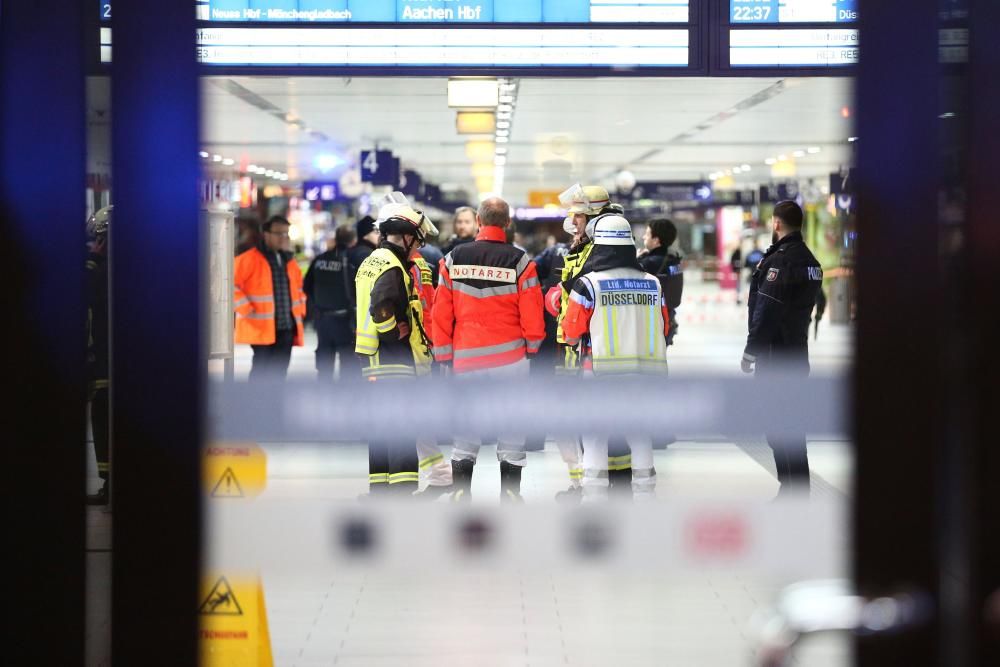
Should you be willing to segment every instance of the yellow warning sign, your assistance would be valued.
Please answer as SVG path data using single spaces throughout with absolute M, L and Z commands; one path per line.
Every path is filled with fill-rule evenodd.
M 265 453 L 256 443 L 221 443 L 209 446 L 204 451 L 204 487 L 209 497 L 225 499 L 253 498 L 265 489 L 267 475 L 267 462 Z
M 245 497 L 239 482 L 231 468 L 227 467 L 218 481 L 213 488 L 210 495 L 213 497 L 229 497 L 240 498 Z
M 264 594 L 259 576 L 247 575 L 229 577 L 217 574 L 205 579 L 206 586 L 199 609 L 200 629 L 200 664 L 204 667 L 234 667 L 238 666 L 265 667 L 273 666 Z
M 212 589 L 199 608 L 199 614 L 208 615 L 228 615 L 243 616 L 243 611 L 229 583 L 224 576 L 219 578 Z

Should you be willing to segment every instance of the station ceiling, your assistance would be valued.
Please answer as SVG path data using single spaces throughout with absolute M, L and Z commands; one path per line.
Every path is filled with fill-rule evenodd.
M 853 126 L 853 80 L 846 78 L 526 78 L 518 80 L 502 192 L 514 204 L 525 205 L 532 190 L 558 190 L 577 180 L 612 185 L 616 173 L 627 168 L 639 181 L 698 180 L 749 164 L 732 175 L 736 186 L 771 182 L 773 169 L 764 160 L 784 156 L 793 163 L 796 176 L 825 182 L 826 175 L 850 161 Z M 237 165 L 253 163 L 288 173 L 291 181 L 313 178 L 335 178 L 343 169 L 357 166 L 360 151 L 377 145 L 400 156 L 404 168 L 416 170 L 427 181 L 464 188 L 475 194 L 474 160 L 467 155 L 466 143 L 479 137 L 456 133 L 456 110 L 448 107 L 446 78 L 207 77 L 203 79 L 202 142 L 206 151 L 233 157 Z M 322 157 L 344 160 L 345 166 L 322 171 Z

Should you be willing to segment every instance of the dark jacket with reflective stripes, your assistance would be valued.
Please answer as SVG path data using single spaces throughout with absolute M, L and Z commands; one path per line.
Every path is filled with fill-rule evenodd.
M 458 246 L 441 261 L 439 272 L 439 282 L 435 298 L 433 316 L 433 338 L 436 361 L 452 361 L 456 373 L 509 365 L 537 352 L 545 336 L 541 290 L 535 265 L 524 252 L 506 243 L 504 229 L 484 225 L 474 242 Z

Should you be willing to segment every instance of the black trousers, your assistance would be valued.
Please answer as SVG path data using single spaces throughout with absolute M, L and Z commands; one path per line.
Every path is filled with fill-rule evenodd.
M 286 379 L 295 333 L 294 329 L 276 330 L 276 342 L 270 345 L 252 345 L 253 353 L 252 365 L 249 376 L 249 381 L 257 381 L 273 379 Z
M 791 491 L 808 491 L 810 487 L 810 475 L 807 451 L 807 443 L 805 434 L 787 434 L 779 435 L 768 433 L 764 435 L 773 453 L 777 477 L 780 484 L 779 494 Z M 756 367 L 755 378 L 782 378 L 795 379 L 808 377 L 809 371 L 807 358 L 798 358 L 802 355 L 758 359 Z
M 110 475 L 109 389 L 105 387 L 95 389 L 90 402 L 90 416 L 98 473 L 101 479 L 107 481 Z
M 315 364 L 319 380 L 324 381 L 332 381 L 334 376 L 335 358 L 339 353 L 340 365 L 340 381 L 361 380 L 361 364 L 354 351 L 355 343 L 354 318 L 351 312 L 335 314 L 331 311 L 321 312 L 316 315 L 315 323 L 317 342 Z
M 369 478 L 370 492 L 374 494 L 390 493 L 408 495 L 417 490 L 419 478 L 418 459 L 416 448 L 416 440 L 399 441 L 373 440 L 369 442 Z

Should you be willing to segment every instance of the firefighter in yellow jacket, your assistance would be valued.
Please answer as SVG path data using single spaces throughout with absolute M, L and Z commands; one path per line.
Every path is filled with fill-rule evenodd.
M 413 209 L 401 194 L 393 193 L 380 209 L 376 225 L 380 235 L 379 247 L 360 264 L 356 279 L 357 311 L 357 333 L 355 351 L 362 359 L 362 376 L 371 383 L 411 379 L 429 374 L 433 359 L 420 298 L 420 285 L 415 283 L 411 270 L 418 251 L 428 236 L 436 236 L 437 230 L 431 221 L 419 211 Z M 390 492 L 409 495 L 416 491 L 419 479 L 416 438 L 408 441 L 389 442 L 374 440 L 369 442 L 369 491 L 376 495 Z

